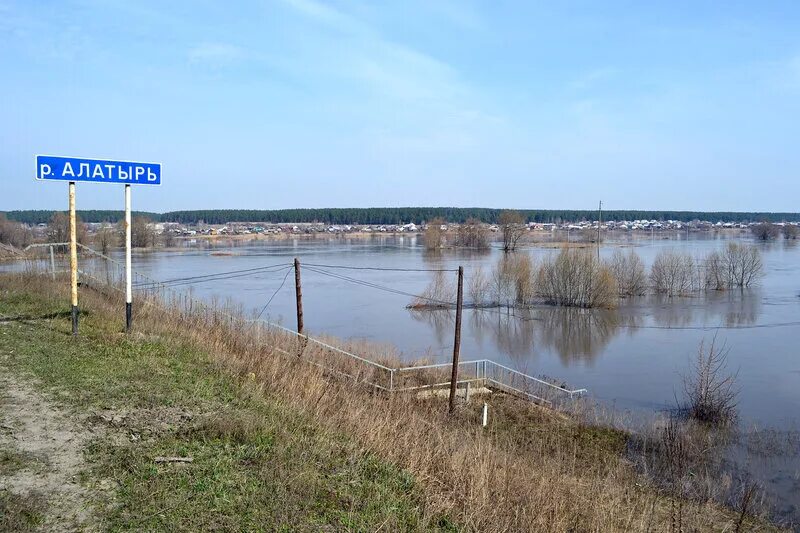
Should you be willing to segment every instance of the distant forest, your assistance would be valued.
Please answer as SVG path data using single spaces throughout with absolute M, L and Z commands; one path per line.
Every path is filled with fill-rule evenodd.
M 496 223 L 502 210 L 485 208 L 425 207 L 401 207 L 397 208 L 339 208 L 260 210 L 242 210 L 234 209 L 174 211 L 164 213 L 134 212 L 134 216 L 144 216 L 154 221 L 195 224 L 201 221 L 208 224 L 220 224 L 232 222 L 295 223 L 314 223 L 343 225 L 421 223 L 440 217 L 449 222 L 463 222 L 472 217 L 487 223 Z M 677 220 L 687 222 L 695 220 L 741 222 L 769 221 L 773 222 L 800 221 L 799 213 L 667 211 L 603 210 L 603 220 Z M 577 222 L 585 220 L 597 220 L 597 210 L 519 210 L 528 221 L 542 223 Z M 5 211 L 9 219 L 28 224 L 47 223 L 54 211 L 49 210 Z M 84 222 L 117 222 L 123 217 L 122 210 L 79 210 L 78 214 Z

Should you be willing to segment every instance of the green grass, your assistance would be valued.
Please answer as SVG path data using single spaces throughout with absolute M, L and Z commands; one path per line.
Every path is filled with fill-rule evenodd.
M 91 315 L 81 317 L 80 336 L 72 338 L 68 317 L 8 321 L 0 327 L 0 356 L 10 371 L 33 378 L 75 413 L 98 413 L 88 418 L 96 423 L 107 421 L 108 432 L 93 440 L 86 454 L 89 467 L 82 478 L 89 485 L 112 479 L 114 488 L 107 504 L 98 506 L 102 528 L 113 530 L 185 531 L 222 530 L 317 531 L 321 530 L 402 531 L 426 529 L 418 486 L 409 474 L 363 451 L 344 435 L 328 433 L 306 416 L 274 401 L 248 393 L 248 385 L 215 368 L 206 355 L 185 345 L 163 339 L 120 335 L 121 320 Z M 64 306 L 27 294 L 7 290 L 0 292 L 0 316 L 50 316 L 64 311 Z M 193 457 L 192 464 L 154 463 L 156 456 Z M 109 423 L 115 412 L 121 415 Z

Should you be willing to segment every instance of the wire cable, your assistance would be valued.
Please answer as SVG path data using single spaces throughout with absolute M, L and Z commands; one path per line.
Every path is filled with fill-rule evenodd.
M 251 328 L 260 318 L 264 312 L 268 307 L 275 297 L 283 287 L 290 273 L 292 272 L 293 268 L 289 267 L 280 285 L 272 295 L 251 324 Z
M 150 281 L 133 284 L 137 287 L 148 286 L 177 286 L 203 282 L 223 280 L 249 276 L 264 273 L 278 272 L 286 268 L 292 268 L 292 265 L 281 264 L 247 269 L 230 271 L 204 275 L 187 277 L 161 281 Z
M 457 269 L 422 269 L 402 268 L 380 267 L 361 267 L 341 265 L 315 264 L 316 263 L 303 263 L 302 266 L 306 266 L 324 268 L 344 269 L 351 270 L 391 271 L 396 272 L 457 272 Z

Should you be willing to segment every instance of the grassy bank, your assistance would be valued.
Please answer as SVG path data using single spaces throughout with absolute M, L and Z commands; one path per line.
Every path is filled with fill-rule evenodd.
M 82 317 L 80 337 L 70 337 L 64 286 L 39 277 L 0 275 L 1 364 L 20 379 L 30 379 L 73 412 L 77 424 L 94 435 L 86 444 L 82 484 L 91 489 L 95 520 L 102 528 L 157 530 L 301 530 L 406 531 L 412 530 L 671 531 L 677 507 L 684 530 L 736 530 L 737 513 L 706 501 L 687 501 L 674 506 L 674 499 L 650 486 L 624 459 L 625 434 L 587 425 L 503 395 L 491 396 L 491 425 L 485 430 L 477 423 L 481 403 L 464 405 L 456 417 L 446 417 L 444 399 L 381 395 L 332 378 L 299 359 L 277 356 L 276 338 L 244 343 L 245 333 L 208 318 L 178 316 L 170 310 L 140 307 L 133 335 L 123 335 L 119 302 L 87 289 L 81 292 Z M 157 457 L 191 457 L 192 463 L 154 462 Z M 21 503 L 9 497 L 5 506 L 22 518 Z M 41 522 L 41 511 L 32 506 L 30 524 Z M 747 531 L 764 525 L 744 517 Z

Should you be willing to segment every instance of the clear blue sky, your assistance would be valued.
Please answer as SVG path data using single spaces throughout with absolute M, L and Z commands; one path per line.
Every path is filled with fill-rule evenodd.
M 34 182 L 34 153 L 162 162 L 164 186 L 134 190 L 134 208 L 160 211 L 187 208 L 263 208 L 433 205 L 533 208 L 594 208 L 600 198 L 610 208 L 800 211 L 800 1 L 704 2 L 482 2 L 419 0 L 375 2 L 284 0 L 250 2 L 94 0 L 66 1 L 0 0 L 0 209 L 63 208 L 66 204 L 66 184 Z M 120 186 L 79 184 L 78 208 L 122 208 Z

